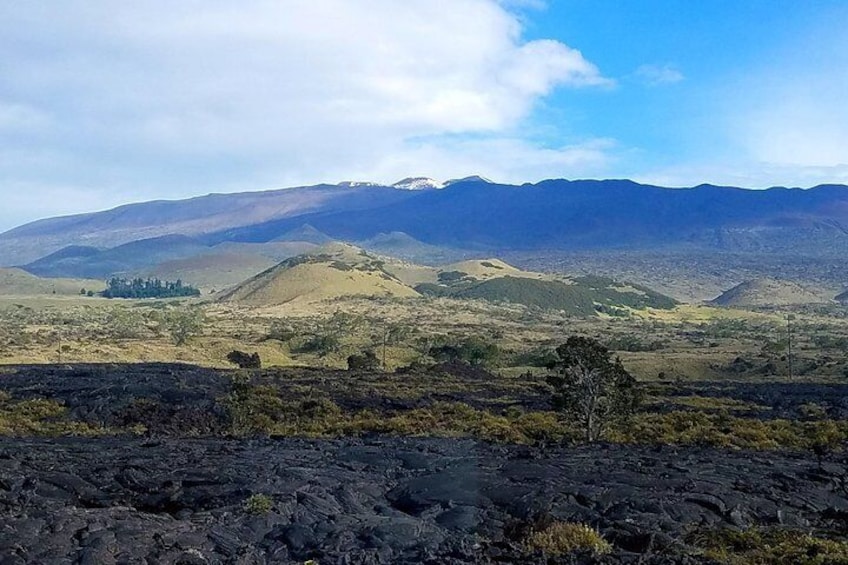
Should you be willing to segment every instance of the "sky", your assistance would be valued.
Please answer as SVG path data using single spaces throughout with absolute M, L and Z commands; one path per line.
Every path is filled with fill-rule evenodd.
M 104 209 L 124 203 L 352 180 L 391 183 L 412 175 L 443 180 L 477 174 L 504 183 L 534 182 L 547 178 L 623 178 L 675 187 L 712 183 L 757 188 L 779 185 L 805 187 L 848 180 L 848 2 L 821 0 L 546 0 L 206 0 L 113 2 L 108 0 L 0 1 L 0 231 L 42 217 Z

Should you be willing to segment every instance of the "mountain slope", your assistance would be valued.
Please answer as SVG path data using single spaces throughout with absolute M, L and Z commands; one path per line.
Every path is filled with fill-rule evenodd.
M 363 209 L 356 213 L 321 211 L 292 219 L 286 218 L 210 235 L 211 240 L 264 241 L 306 222 L 334 238 L 347 241 L 362 241 L 381 233 L 402 232 L 427 244 L 467 249 L 520 250 L 647 249 L 707 249 L 727 251 L 822 253 L 848 250 L 848 186 L 824 186 L 807 190 L 777 188 L 759 191 L 705 185 L 689 189 L 669 189 L 626 181 L 577 181 L 553 180 L 532 185 L 512 186 L 475 181 L 454 183 L 443 189 L 414 192 L 414 197 L 375 208 Z
M 848 252 L 848 186 L 827 185 L 807 190 L 781 188 L 750 190 L 706 185 L 685 189 L 670 189 L 622 180 L 551 180 L 518 186 L 498 184 L 475 178 L 445 183 L 444 189 L 414 190 L 353 183 L 335 186 L 323 185 L 257 193 L 214 195 L 182 201 L 136 204 L 101 213 L 43 220 L 0 234 L 0 264 L 23 264 L 69 245 L 112 247 L 126 242 L 172 234 L 191 236 L 211 246 L 225 242 L 266 243 L 309 225 L 309 230 L 339 241 L 367 241 L 382 234 L 402 233 L 425 245 L 462 249 L 573 251 L 602 249 L 715 250 L 724 252 L 789 253 L 817 256 Z M 417 186 L 415 179 L 401 185 Z
M 47 277 L 59 277 L 105 279 L 116 274 L 132 274 L 149 266 L 168 261 L 194 256 L 208 251 L 210 247 L 195 239 L 180 235 L 170 235 L 160 237 L 135 241 L 109 249 L 101 250 L 89 247 L 70 246 L 24 266 L 23 269 L 38 276 Z
M 321 185 L 260 192 L 249 192 L 230 194 L 215 194 L 183 200 L 147 202 L 127 205 L 101 212 L 46 219 L 30 223 L 0 234 L 0 264 L 15 265 L 28 263 L 69 245 L 82 245 L 100 247 L 112 247 L 136 240 L 153 238 L 171 234 L 198 236 L 261 223 L 274 219 L 294 217 L 312 212 L 351 211 L 385 205 L 413 196 L 414 192 L 366 184 L 359 185 L 344 184 L 340 185 Z

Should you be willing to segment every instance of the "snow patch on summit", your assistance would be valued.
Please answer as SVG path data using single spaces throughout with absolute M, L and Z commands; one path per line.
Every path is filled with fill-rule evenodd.
M 393 184 L 392 187 L 397 189 L 406 190 L 442 189 L 445 185 L 431 178 L 425 177 L 409 177 Z

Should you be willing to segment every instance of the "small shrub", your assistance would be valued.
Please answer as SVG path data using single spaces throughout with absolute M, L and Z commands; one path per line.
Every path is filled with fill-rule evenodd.
M 524 548 L 530 552 L 540 551 L 546 554 L 554 556 L 564 555 L 576 551 L 589 551 L 596 555 L 603 555 L 612 552 L 612 547 L 600 534 L 597 530 L 584 524 L 574 523 L 555 522 L 541 530 L 531 532 L 524 541 Z
M 146 328 L 144 316 L 139 312 L 124 308 L 115 308 L 109 312 L 106 324 L 107 330 L 111 337 L 118 339 L 133 339 L 143 337 Z
M 804 418 L 812 420 L 821 420 L 827 418 L 827 408 L 814 402 L 809 402 L 799 406 L 799 411 Z
M 274 320 L 271 324 L 265 339 L 288 342 L 298 335 L 292 327 L 281 320 Z
M 262 494 L 253 494 L 245 501 L 243 506 L 245 511 L 250 514 L 257 515 L 264 515 L 269 513 L 273 507 L 273 501 L 269 496 Z
M 200 334 L 203 328 L 205 321 L 205 317 L 202 311 L 195 309 L 186 309 L 184 310 L 172 310 L 165 318 L 165 322 L 174 344 L 177 346 L 181 346 L 187 343 L 189 339 Z
M 496 366 L 501 356 L 501 351 L 497 345 L 477 337 L 469 337 L 455 342 L 447 341 L 431 347 L 427 353 L 438 362 L 463 361 L 473 365 L 479 365 Z
M 376 354 L 372 351 L 367 351 L 360 355 L 356 354 L 350 355 L 347 359 L 348 370 L 353 371 L 372 371 L 377 370 L 380 366 L 380 362 L 377 358 Z
M 224 398 L 222 402 L 229 413 L 231 430 L 234 435 L 240 436 L 256 434 L 267 434 L 273 431 L 275 423 L 281 419 L 286 405 L 279 396 L 278 391 L 272 387 L 261 385 L 251 385 L 248 380 L 242 377 L 234 378 L 231 393 Z
M 319 334 L 309 338 L 298 347 L 295 352 L 302 353 L 313 353 L 322 356 L 332 353 L 338 350 L 340 346 L 340 341 L 336 336 L 328 334 Z

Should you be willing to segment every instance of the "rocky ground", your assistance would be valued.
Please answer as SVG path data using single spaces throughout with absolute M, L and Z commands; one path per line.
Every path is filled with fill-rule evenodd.
M 225 372 L 182 365 L 42 366 L 7 368 L 0 374 L 0 390 L 15 399 L 52 398 L 66 406 L 71 419 L 118 429 L 143 420 L 146 437 L 48 438 L 0 438 L 0 564 L 307 563 L 333 564 L 420 563 L 706 563 L 698 536 L 719 528 L 789 528 L 842 539 L 848 534 L 848 470 L 842 456 L 826 455 L 821 463 L 810 453 L 733 451 L 710 448 L 607 445 L 537 447 L 489 444 L 468 439 L 407 439 L 376 436 L 356 439 L 226 439 L 227 416 L 216 400 L 233 385 Z M 793 417 L 804 403 L 819 402 L 839 417 L 846 408 L 842 385 L 700 384 L 685 385 L 676 394 L 722 397 L 763 404 L 782 417 Z M 385 399 L 351 391 L 367 389 L 384 377 L 303 369 L 285 373 L 267 372 L 257 378 L 279 384 L 283 395 L 319 388 L 345 407 L 384 406 Z M 526 534 L 553 521 L 584 523 L 596 528 L 615 549 L 604 558 L 585 553 L 552 558 L 526 550 Z M 486 386 L 486 376 L 473 373 L 450 380 L 459 401 L 482 402 L 500 385 Z M 526 388 L 527 403 L 543 401 Z M 430 398 L 407 396 L 413 406 Z
M 47 563 L 307 563 L 435 563 L 548 562 L 540 555 L 526 555 L 520 543 L 522 530 L 545 517 L 595 525 L 616 550 L 605 563 L 673 563 L 700 562 L 686 536 L 696 530 L 719 526 L 780 525 L 807 528 L 845 529 L 848 501 L 836 478 L 844 471 L 826 464 L 821 468 L 801 455 L 718 451 L 710 449 L 648 448 L 601 445 L 544 449 L 482 444 L 468 440 L 378 438 L 351 440 L 87 439 L 7 439 L 0 445 L 0 564 Z M 268 496 L 271 507 L 252 514 L 244 504 L 254 495 Z M 551 562 L 595 562 L 584 554 Z
M 121 426 L 142 419 L 147 426 L 160 435 L 213 434 L 226 424 L 215 400 L 228 392 L 233 372 L 181 364 L 144 363 L 140 364 L 98 364 L 7 366 L 0 372 L 0 391 L 6 391 L 16 398 L 52 398 L 66 405 L 73 419 L 106 426 Z M 325 395 L 348 410 L 370 409 L 387 410 L 416 408 L 437 401 L 463 402 L 480 407 L 516 405 L 528 410 L 550 410 L 549 394 L 538 389 L 545 380 L 540 376 L 537 383 L 519 383 L 514 379 L 502 379 L 482 369 L 460 364 L 444 364 L 416 374 L 353 373 L 346 371 L 308 368 L 266 369 L 255 373 L 253 382 L 273 385 L 286 398 L 302 397 L 305 391 Z M 715 382 L 654 383 L 658 393 L 672 400 L 674 396 L 701 396 L 735 400 L 766 408 L 754 415 L 760 418 L 803 419 L 803 407 L 812 403 L 821 405 L 832 419 L 848 419 L 848 384 L 749 382 Z M 156 402 L 158 412 L 139 414 L 138 399 Z M 681 409 L 671 401 L 656 407 L 661 410 Z M 397 390 L 390 390 L 389 383 L 397 385 Z

